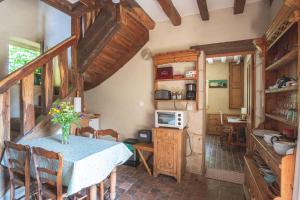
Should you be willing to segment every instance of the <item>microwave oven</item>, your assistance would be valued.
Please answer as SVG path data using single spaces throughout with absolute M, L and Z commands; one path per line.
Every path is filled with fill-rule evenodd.
M 176 128 L 180 129 L 184 129 L 187 125 L 187 112 L 185 111 L 164 110 L 156 110 L 155 113 L 155 126 L 156 128 L 161 127 Z

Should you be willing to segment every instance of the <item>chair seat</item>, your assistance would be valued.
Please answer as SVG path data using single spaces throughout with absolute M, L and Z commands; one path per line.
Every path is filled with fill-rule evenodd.
M 50 199 L 56 199 L 57 197 L 57 190 L 56 186 L 51 185 L 46 183 L 43 183 L 43 187 L 42 196 L 47 199 L 49 198 Z M 62 198 L 67 197 L 67 187 L 63 187 L 62 190 Z

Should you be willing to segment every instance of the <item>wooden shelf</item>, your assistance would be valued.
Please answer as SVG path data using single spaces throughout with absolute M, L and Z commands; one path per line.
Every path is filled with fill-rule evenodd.
M 297 91 L 298 89 L 298 85 L 294 85 L 296 86 L 292 86 L 283 88 L 273 89 L 269 89 L 265 90 L 265 92 L 266 94 L 275 93 L 288 92 L 293 91 Z
M 265 70 L 266 71 L 270 71 L 275 70 L 279 68 L 284 66 L 290 62 L 297 59 L 298 53 L 298 48 L 295 48 L 286 54 L 281 58 L 274 63 L 268 66 Z
M 189 80 L 196 81 L 199 79 L 195 78 L 174 78 L 176 79 L 172 78 L 174 79 L 156 79 L 156 81 L 185 81 Z
M 248 169 L 250 173 L 251 178 L 255 185 L 261 197 L 265 200 L 273 199 L 268 195 L 270 192 L 268 186 L 262 175 L 260 173 L 252 157 L 248 156 L 244 156 L 245 164 Z
M 154 101 L 163 102 L 175 102 L 173 101 L 178 102 L 196 102 L 196 100 L 191 100 L 181 99 L 177 99 L 175 100 L 156 100 Z
M 266 112 L 265 116 L 269 118 L 283 123 L 290 126 L 296 127 L 299 125 L 295 122 L 292 122 L 287 120 L 282 117 L 270 114 L 267 114 Z

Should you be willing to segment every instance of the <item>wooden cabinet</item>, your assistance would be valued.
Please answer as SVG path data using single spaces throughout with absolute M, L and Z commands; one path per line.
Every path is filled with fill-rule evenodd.
M 153 128 L 154 154 L 154 177 L 158 176 L 159 174 L 163 174 L 175 177 L 179 183 L 183 174 L 185 170 L 186 162 L 186 129 L 183 130 L 166 128 Z
M 300 45 L 299 34 L 299 22 L 288 20 L 299 12 L 294 7 L 290 7 L 286 5 L 282 6 L 270 27 L 262 39 L 254 40 L 259 51 L 262 62 L 264 89 L 262 92 L 264 101 L 263 106 L 264 122 L 258 126 L 259 129 L 268 129 L 278 131 L 282 133 L 285 128 L 293 129 L 296 133 L 298 130 L 298 122 L 297 118 L 287 118 L 286 114 L 288 110 L 297 111 L 299 116 L 299 96 L 298 92 L 300 85 L 299 76 L 300 67 L 298 54 Z M 253 135 L 250 137 L 251 145 L 250 150 L 245 157 L 245 183 L 252 199 L 292 200 L 295 166 L 295 153 L 292 155 L 285 155 L 281 156 L 274 151 L 273 147 L 268 145 L 262 138 Z M 259 162 L 264 162 L 276 177 L 276 181 L 278 185 L 278 190 L 276 193 L 265 180 L 259 169 Z M 278 79 L 284 77 L 288 77 L 298 81 L 296 85 L 287 85 L 277 88 L 275 85 Z
M 233 109 L 237 109 L 243 107 L 244 99 L 244 66 L 242 62 L 238 64 L 233 62 L 231 62 L 229 66 L 229 108 Z

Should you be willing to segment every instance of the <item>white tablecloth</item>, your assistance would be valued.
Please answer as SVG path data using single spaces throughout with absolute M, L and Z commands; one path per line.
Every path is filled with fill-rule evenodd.
M 51 151 L 60 152 L 64 156 L 63 171 L 63 185 L 68 187 L 67 193 L 70 195 L 80 191 L 82 189 L 97 184 L 109 176 L 109 175 L 115 167 L 124 163 L 132 154 L 128 148 L 122 143 L 111 141 L 75 136 L 70 136 L 70 144 L 65 145 L 61 144 L 61 135 L 56 135 L 54 136 L 41 138 L 30 140 L 22 140 L 18 143 L 25 145 L 40 147 Z M 7 167 L 5 156 L 3 157 L 2 164 Z M 31 162 L 31 173 L 34 177 L 34 168 Z

